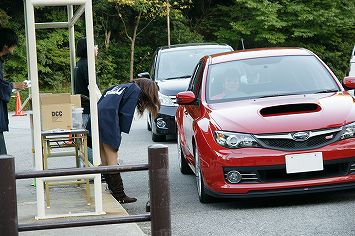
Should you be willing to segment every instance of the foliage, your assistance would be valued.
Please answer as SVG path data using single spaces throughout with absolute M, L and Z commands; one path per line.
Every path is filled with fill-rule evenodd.
M 172 31 L 172 44 L 179 44 L 193 42 L 203 42 L 204 40 L 203 36 L 196 32 L 192 30 L 187 18 L 179 11 L 178 10 L 174 10 L 171 15 Z
M 40 38 L 37 42 L 37 54 L 38 64 L 39 82 L 40 86 L 58 87 L 63 86 L 69 86 L 70 82 L 70 65 L 69 63 L 70 59 L 68 43 L 68 38 L 69 36 L 67 30 L 58 29 L 50 32 L 50 33 L 43 35 L 46 37 Z
M 135 53 L 136 41 L 139 34 L 141 34 L 156 17 L 168 15 L 169 9 L 183 9 L 187 8 L 187 4 L 191 4 L 191 0 L 183 0 L 179 2 L 174 1 L 170 5 L 169 1 L 163 0 L 108 0 L 108 1 L 116 4 L 116 8 L 118 13 L 118 17 L 122 22 L 124 30 L 126 36 L 130 42 L 131 49 L 130 50 L 130 72 L 129 77 L 131 81 L 134 76 Z M 143 27 L 139 28 L 143 20 L 147 20 Z
M 238 41 L 243 38 L 247 48 L 260 47 L 290 46 L 295 47 L 304 47 L 313 51 L 321 57 L 331 68 L 340 79 L 344 76 L 348 67 L 349 53 L 354 43 L 355 33 L 354 27 L 355 23 L 354 13 L 355 9 L 354 1 L 327 0 L 321 1 L 314 0 L 310 1 L 274 0 L 237 0 L 229 5 L 218 5 L 212 10 L 212 14 L 216 15 L 220 21 L 216 22 L 207 21 L 207 26 L 212 25 L 216 36 L 219 41 L 226 41 L 234 45 L 240 45 Z
M 217 42 L 230 44 L 236 49 L 242 49 L 241 38 L 246 48 L 287 46 L 307 48 L 319 55 L 340 79 L 348 73 L 350 54 L 351 50 L 354 45 L 355 31 L 355 1 L 327 0 L 213 0 L 179 0 L 170 0 L 171 42 L 175 44 L 191 42 Z M 167 5 L 167 0 L 94 0 L 93 7 L 95 42 L 99 45 L 99 55 L 97 59 L 97 74 L 101 90 L 115 84 L 128 82 L 130 78 L 140 72 L 149 71 L 153 53 L 156 48 L 167 44 L 167 29 L 166 25 Z M 67 29 L 49 29 L 47 30 L 36 30 L 40 90 L 45 91 L 69 91 L 70 81 L 69 49 L 68 34 Z M 27 79 L 27 73 L 23 8 L 23 0 L 0 0 L 0 26 L 14 28 L 19 36 L 20 42 L 14 54 L 6 60 L 5 69 L 5 78 L 14 81 L 22 81 Z M 45 7 L 36 9 L 36 22 L 67 21 L 66 7 Z M 83 15 L 75 26 L 77 39 L 85 35 L 85 23 Z
M 4 10 L 0 9 L 0 20 L 1 18 L 0 23 L 0 27 L 5 27 L 8 23 L 10 19 L 10 18 L 6 13 Z

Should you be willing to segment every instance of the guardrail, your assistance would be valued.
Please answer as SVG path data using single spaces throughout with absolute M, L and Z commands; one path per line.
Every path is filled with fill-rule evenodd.
M 14 157 L 7 155 L 0 156 L 0 172 L 2 176 L 0 179 L 0 199 L 1 203 L 0 216 L 0 229 L 1 235 L 12 236 L 18 236 L 19 232 L 75 227 L 127 223 L 151 221 L 151 232 L 152 236 L 161 235 L 167 236 L 171 235 L 170 200 L 168 169 L 168 149 L 166 145 L 157 144 L 148 147 L 148 164 L 134 165 L 105 166 L 85 168 L 71 168 L 15 173 L 15 168 Z M 145 214 L 101 219 L 84 219 L 72 221 L 57 221 L 52 223 L 18 224 L 16 188 L 16 179 L 21 179 L 60 176 L 87 174 L 106 173 L 113 173 L 133 171 L 142 171 L 149 170 L 150 202 L 150 213 Z

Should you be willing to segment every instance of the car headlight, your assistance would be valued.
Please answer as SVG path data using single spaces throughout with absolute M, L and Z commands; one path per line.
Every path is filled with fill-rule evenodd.
M 341 139 L 354 138 L 355 136 L 355 122 L 349 124 L 344 126 L 343 129 L 341 137 Z
M 168 106 L 175 106 L 175 105 L 171 98 L 170 97 L 159 92 L 158 91 L 159 98 L 161 105 Z
M 236 133 L 221 131 L 215 131 L 214 136 L 215 139 L 218 144 L 224 147 L 230 148 L 234 148 L 255 147 L 260 147 L 260 144 L 249 134 Z

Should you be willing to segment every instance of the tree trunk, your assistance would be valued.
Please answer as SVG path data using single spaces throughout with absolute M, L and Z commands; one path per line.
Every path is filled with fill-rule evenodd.
M 135 47 L 135 43 L 137 35 L 137 32 L 140 21 L 141 15 L 141 11 L 137 17 L 136 23 L 135 25 L 133 34 L 131 42 L 131 49 L 130 66 L 130 81 L 133 81 L 134 75 L 134 59 Z
M 104 42 L 106 50 L 108 48 L 110 43 L 111 31 L 106 31 L 105 29 L 105 41 Z

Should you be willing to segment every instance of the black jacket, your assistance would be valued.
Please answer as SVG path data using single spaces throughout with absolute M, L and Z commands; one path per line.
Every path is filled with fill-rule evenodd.
M 118 150 L 121 142 L 121 132 L 129 133 L 133 119 L 136 106 L 141 92 L 139 87 L 134 83 L 130 83 L 126 84 L 123 84 L 111 87 L 104 92 L 98 103 L 98 114 L 99 136 L 100 142 L 106 144 L 110 146 L 114 149 Z M 88 129 L 90 132 L 90 126 L 91 124 L 89 119 L 88 125 Z
M 9 82 L 4 80 L 3 71 L 3 64 L 4 62 L 2 58 L 0 58 L 0 132 L 7 131 L 8 131 L 8 123 L 9 125 L 8 114 L 7 103 L 9 102 L 11 95 L 11 94 L 13 87 L 12 83 Z
M 85 97 L 81 96 L 81 106 L 84 108 L 83 113 L 86 114 L 90 114 L 90 107 L 89 92 L 88 87 L 89 83 L 88 74 L 88 65 L 87 58 L 81 58 L 77 63 L 74 72 L 74 93 L 84 95 Z

